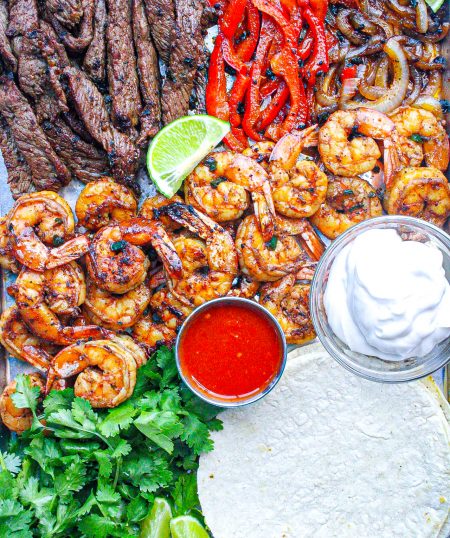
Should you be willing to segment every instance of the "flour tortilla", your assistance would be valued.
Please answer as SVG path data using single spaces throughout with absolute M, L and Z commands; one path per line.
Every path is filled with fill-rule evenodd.
M 290 355 L 284 376 L 277 387 L 263 400 L 247 407 L 222 413 L 224 430 L 213 434 L 215 451 L 201 457 L 198 475 L 199 496 L 205 518 L 215 538 L 410 538 L 447 537 L 449 529 L 450 473 L 450 431 L 447 417 L 448 405 L 432 382 L 386 385 L 370 382 L 352 375 L 332 360 L 320 345 L 297 351 L 295 358 Z

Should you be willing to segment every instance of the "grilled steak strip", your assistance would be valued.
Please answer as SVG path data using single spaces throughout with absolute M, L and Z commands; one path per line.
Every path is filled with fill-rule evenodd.
M 175 35 L 176 25 L 174 4 L 173 0 L 145 0 L 145 5 L 148 21 L 150 25 L 152 36 L 160 57 L 166 64 L 169 60 L 171 49 Z
M 143 0 L 133 0 L 132 5 L 133 36 L 137 55 L 137 64 L 139 76 L 141 92 L 144 106 L 140 118 L 140 135 L 138 140 L 138 144 L 144 144 L 151 137 L 155 136 L 160 127 L 161 113 L 159 86 L 160 78 L 158 60 L 157 54 L 150 35 L 150 31 L 143 3 Z
M 78 135 L 81 139 L 90 144 L 95 143 L 94 139 L 87 130 L 84 124 L 78 116 L 75 110 L 69 109 L 69 112 L 63 112 L 61 115 L 66 123 L 67 123 L 74 133 Z
M 69 29 L 74 29 L 79 23 L 83 14 L 82 6 L 80 0 L 46 0 L 46 10 L 51 13 L 60 24 Z
M 96 4 L 94 22 L 94 31 L 93 38 L 85 55 L 83 62 L 84 70 L 88 73 L 92 80 L 98 84 L 103 84 L 105 79 L 106 63 L 106 37 L 107 17 L 105 0 L 97 0 Z
M 10 0 L 9 5 L 9 23 L 7 31 L 7 36 L 12 37 L 23 35 L 39 28 L 39 22 L 37 4 L 36 0 Z
M 6 32 L 8 25 L 8 10 L 4 0 L 0 0 L 0 54 L 3 60 L 7 66 L 15 72 L 17 68 L 17 60 L 12 51 L 10 43 L 8 38 Z
M 41 53 L 38 43 L 38 31 L 35 30 L 27 35 L 13 38 L 13 45 L 14 51 L 18 59 L 18 81 L 20 89 L 26 94 L 36 100 L 46 92 L 46 82 L 48 79 L 46 71 L 47 67 L 46 62 Z
M 108 10 L 108 24 L 106 32 L 107 40 L 107 66 L 109 89 L 112 101 L 111 116 L 115 126 L 124 132 L 131 133 L 133 127 L 137 126 L 141 109 L 141 103 L 139 91 L 139 83 L 136 68 L 136 61 L 133 48 L 133 38 L 131 24 L 131 7 L 129 1 L 115 0 L 107 0 Z
M 135 179 L 138 164 L 139 152 L 128 136 L 120 132 L 111 124 L 103 97 L 93 82 L 80 70 L 70 66 L 65 71 L 72 100 L 80 118 L 93 138 L 102 146 L 107 153 L 114 177 L 119 181 L 131 187 L 137 191 L 138 189 Z
M 2 154 L 8 173 L 8 182 L 12 195 L 14 199 L 18 198 L 20 195 L 34 190 L 31 171 L 26 161 L 18 149 L 9 127 L 4 118 L 0 116 L 0 147 Z
M 53 16 L 51 14 L 47 14 L 59 38 L 65 46 L 70 51 L 74 53 L 81 53 L 88 47 L 93 38 L 93 22 L 95 7 L 95 0 L 82 0 L 83 17 L 79 26 L 79 30 L 78 35 L 68 32 L 66 28 Z
M 198 0 L 176 0 L 176 14 L 177 30 L 176 37 L 170 58 L 167 77 L 164 82 L 162 90 L 162 111 L 163 123 L 166 124 L 181 116 L 187 114 L 189 107 L 189 99 L 193 90 L 195 74 L 196 74 L 203 44 L 203 38 L 201 32 L 201 21 L 203 6 Z
M 70 172 L 53 150 L 38 123 L 35 115 L 28 102 L 19 90 L 13 81 L 5 77 L 0 77 L 0 113 L 7 122 L 18 149 L 25 159 L 31 171 L 34 184 L 38 190 L 56 190 L 70 182 L 71 176 Z
M 107 156 L 105 152 L 96 148 L 94 145 L 86 143 L 76 134 L 71 129 L 60 117 L 52 122 L 48 121 L 43 122 L 42 127 L 50 143 L 55 151 L 61 158 L 72 172 L 73 175 L 83 182 L 87 182 L 99 179 L 99 177 L 109 174 L 109 169 Z

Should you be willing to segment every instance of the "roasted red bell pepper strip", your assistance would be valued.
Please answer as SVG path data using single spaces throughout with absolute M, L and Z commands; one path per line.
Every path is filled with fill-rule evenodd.
M 223 120 L 227 121 L 229 117 L 229 106 L 227 100 L 226 80 L 225 71 L 225 64 L 222 47 L 223 43 L 223 36 L 219 34 L 216 39 L 215 45 L 212 53 L 210 57 L 210 61 L 208 73 L 208 83 L 206 87 L 206 107 L 208 114 Z
M 280 28 L 283 34 L 285 40 L 285 44 L 291 47 L 295 47 L 296 45 L 295 29 L 290 21 L 284 14 L 282 10 L 276 6 L 274 2 L 270 0 L 252 0 L 254 6 L 261 11 L 266 14 L 274 20 Z
M 299 46 L 297 50 L 297 56 L 299 60 L 304 61 L 309 57 L 313 49 L 314 41 L 313 37 L 308 32 Z
M 256 56 L 249 73 L 250 83 L 246 96 L 245 109 L 244 116 L 242 120 L 242 125 L 247 136 L 257 141 L 263 140 L 262 136 L 255 130 L 256 123 L 259 117 L 261 102 L 260 86 L 267 55 L 274 37 L 274 28 L 270 20 L 264 16 L 258 46 L 256 52 Z
M 247 137 L 245 135 L 242 129 L 234 127 L 232 127 L 230 132 L 223 140 L 224 142 L 231 150 L 241 152 L 249 146 Z
M 281 82 L 279 78 L 279 77 L 274 76 L 276 77 L 272 80 L 268 80 L 263 84 L 261 85 L 260 90 L 261 97 L 264 99 L 274 93 L 279 87 Z
M 324 21 L 328 8 L 328 0 L 308 0 L 309 5 L 312 11 L 319 20 Z
M 234 69 L 239 72 L 247 72 L 247 67 L 244 63 L 238 56 L 233 49 L 229 39 L 224 36 L 222 44 L 223 56 L 226 63 Z
M 219 22 L 220 29 L 224 36 L 231 40 L 234 36 L 239 24 L 243 18 L 247 0 L 230 0 L 224 11 L 224 12 Z
M 237 56 L 244 62 L 250 61 L 255 50 L 258 42 L 260 30 L 260 15 L 258 10 L 253 5 L 250 0 L 248 0 L 246 8 L 246 31 L 248 34 L 244 40 L 237 46 Z
M 233 86 L 230 94 L 229 105 L 229 120 L 232 127 L 240 127 L 242 120 L 241 116 L 239 112 L 239 105 L 244 101 L 247 90 L 250 84 L 250 79 L 244 72 L 240 72 L 237 76 Z
M 299 77 L 297 58 L 294 55 L 289 47 L 284 47 L 281 52 L 272 58 L 271 65 L 273 71 L 284 79 L 289 89 L 290 97 L 290 109 L 281 127 L 281 133 L 283 134 L 288 132 L 298 125 L 299 122 L 306 124 L 309 116 L 303 84 Z
M 271 101 L 265 109 L 261 112 L 259 120 L 257 125 L 259 130 L 263 130 L 274 121 L 277 117 L 280 111 L 286 103 L 289 96 L 289 89 L 285 82 L 281 81 L 277 90 Z
M 352 78 L 356 78 L 357 74 L 357 68 L 354 64 L 353 66 L 344 67 L 341 73 L 341 77 L 340 77 L 342 81 Z
M 313 51 L 310 58 L 304 68 L 302 72 L 307 81 L 308 85 L 314 86 L 318 72 L 325 72 L 328 70 L 329 66 L 328 54 L 323 21 L 318 18 L 308 6 L 303 11 L 304 17 L 308 24 L 314 40 L 314 44 Z

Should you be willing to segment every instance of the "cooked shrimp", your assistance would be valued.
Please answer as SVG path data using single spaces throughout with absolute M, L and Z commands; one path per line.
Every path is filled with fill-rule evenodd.
M 25 266 L 37 271 L 42 271 L 65 264 L 80 257 L 88 251 L 88 240 L 86 236 L 73 237 L 74 233 L 74 219 L 72 211 L 66 201 L 53 191 L 42 191 L 23 195 L 18 199 L 7 216 L 7 228 L 16 259 Z
M 49 345 L 40 338 L 32 333 L 22 318 L 16 305 L 4 311 L 0 318 L 0 341 L 8 353 L 17 359 L 22 360 L 43 371 L 47 371 L 51 360 L 51 356 L 57 349 Z
M 166 326 L 157 315 L 151 314 L 141 318 L 133 327 L 132 332 L 134 338 L 146 346 L 150 353 L 154 352 L 163 345 L 171 348 L 175 342 L 177 334 L 176 330 Z
M 249 147 L 244 149 L 242 154 L 253 159 L 265 169 L 267 170 L 268 168 L 270 156 L 275 145 L 275 143 L 271 141 L 262 141 L 256 143 Z
M 56 378 L 66 378 L 77 376 L 74 386 L 75 395 L 89 401 L 94 408 L 109 408 L 117 406 L 132 395 L 135 386 L 137 365 L 133 353 L 139 357 L 144 353 L 133 341 L 133 352 L 129 341 L 125 344 L 118 335 L 109 340 L 98 340 L 70 345 L 57 354 L 52 361 L 47 382 L 47 390 Z
M 140 247 L 147 244 L 152 244 L 161 258 L 167 272 L 175 277 L 181 274 L 182 265 L 173 245 L 162 225 L 156 221 L 151 221 L 142 217 L 137 217 L 116 225 L 110 225 L 99 230 L 93 238 L 87 258 L 87 267 L 90 277 L 98 287 L 112 293 L 125 293 L 135 288 L 145 280 L 150 263 L 148 258 Z
M 417 217 L 442 227 L 450 215 L 450 187 L 447 179 L 441 171 L 432 167 L 407 167 L 397 173 L 390 186 L 386 191 L 383 204 L 386 211 L 390 214 L 399 214 Z
M 12 380 L 4 389 L 0 397 L 0 416 L 4 425 L 10 430 L 20 434 L 29 429 L 32 425 L 33 417 L 31 410 L 28 408 L 17 408 L 11 397 L 16 392 L 16 381 Z M 38 387 L 40 392 L 43 394 L 44 390 L 44 381 L 40 374 L 36 373 L 32 373 L 27 375 L 30 381 L 31 387 Z
M 45 301 L 46 282 L 44 273 L 40 273 L 24 268 L 19 275 L 16 281 L 16 286 L 15 299 L 22 318 L 30 328 L 33 333 L 45 340 L 61 345 L 65 345 L 70 344 L 78 340 L 90 338 L 104 338 L 110 335 L 108 331 L 100 327 L 94 325 L 88 326 L 64 326 L 60 320 Z
M 257 281 L 274 281 L 299 269 L 302 264 L 307 260 L 306 254 L 294 236 L 283 231 L 277 233 L 269 242 L 265 242 L 254 216 L 250 215 L 243 220 L 238 230 L 235 242 L 239 257 L 239 261 L 242 272 Z M 308 227 L 313 231 L 308 222 L 304 220 L 303 232 L 307 232 Z
M 46 302 L 51 310 L 57 314 L 73 314 L 78 311 L 78 307 L 84 303 L 86 295 L 86 287 L 84 274 L 80 266 L 75 261 L 49 270 L 44 271 L 45 287 L 44 293 Z
M 277 228 L 277 233 L 280 235 L 288 235 L 297 237 L 301 245 L 311 260 L 318 261 L 321 257 L 325 249 L 325 246 L 320 238 L 306 219 L 295 219 L 279 216 L 277 216 L 276 224 Z
M 175 194 L 171 199 L 167 198 L 161 194 L 157 193 L 156 194 L 145 199 L 139 211 L 139 215 L 150 220 L 159 219 L 163 225 L 165 229 L 170 231 L 179 227 L 179 225 L 170 218 L 159 213 L 158 209 L 166 205 L 176 202 L 183 203 L 183 199 L 179 196 Z
M 432 112 L 419 108 L 406 107 L 398 109 L 391 117 L 399 135 L 396 140 L 402 164 L 405 166 L 420 166 L 424 156 L 427 165 L 443 171 L 447 169 L 449 162 L 449 139 L 444 127 Z M 422 151 L 421 144 L 423 144 L 423 154 Z
M 315 214 L 310 219 L 313 224 L 328 238 L 333 239 L 337 237 L 350 227 L 364 220 L 374 217 L 382 215 L 382 206 L 374 188 L 366 181 L 357 177 L 353 178 L 337 177 L 329 180 L 326 199 Z
M 310 265 L 303 268 L 296 274 L 290 274 L 275 282 L 271 283 L 267 283 L 262 286 L 259 301 L 278 321 L 286 337 L 287 344 L 303 344 L 314 339 L 316 335 L 309 311 L 309 303 L 310 281 L 314 272 L 313 266 Z M 312 271 L 308 271 L 311 267 Z
M 267 173 L 255 160 L 244 155 L 229 151 L 212 153 L 203 163 L 196 167 L 185 182 L 185 189 L 186 201 L 218 222 L 233 220 L 241 217 L 248 205 L 247 191 L 251 194 L 255 213 L 265 240 L 270 240 L 273 234 L 275 213 L 269 181 Z
M 240 274 L 233 282 L 232 287 L 227 295 L 230 296 L 251 299 L 255 297 L 259 290 L 261 283 L 255 280 L 253 280 L 247 275 Z
M 112 330 L 123 330 L 132 326 L 142 315 L 149 303 L 151 296 L 150 291 L 146 282 L 141 283 L 135 288 L 121 295 L 113 294 L 107 291 L 98 288 L 92 280 L 88 279 L 86 301 L 85 299 L 84 310 L 91 322 Z
M 137 201 L 132 191 L 124 185 L 116 183 L 112 178 L 106 178 L 106 177 L 87 184 L 80 194 L 76 203 L 75 210 L 79 224 L 90 230 L 97 230 L 113 221 L 118 222 L 134 217 L 137 212 Z
M 7 220 L 5 216 L 0 219 L 0 268 L 16 273 L 20 272 L 20 266 L 16 260 L 14 256 L 13 249 L 9 235 L 7 229 Z
M 197 306 L 209 300 L 226 295 L 230 289 L 238 270 L 237 252 L 230 234 L 208 217 L 189 206 L 179 203 L 175 203 L 164 207 L 159 210 L 198 236 L 198 239 L 181 235 L 174 237 L 173 242 L 176 250 L 183 264 L 183 269 L 181 277 L 173 277 L 169 279 L 171 292 L 182 302 L 189 306 Z
M 326 167 L 334 174 L 347 177 L 352 177 L 373 170 L 381 154 L 377 144 L 374 139 L 380 140 L 389 139 L 395 130 L 394 122 L 387 116 L 380 112 L 365 108 L 360 108 L 355 110 L 345 111 L 340 110 L 333 113 L 319 131 L 319 139 L 318 150 Z

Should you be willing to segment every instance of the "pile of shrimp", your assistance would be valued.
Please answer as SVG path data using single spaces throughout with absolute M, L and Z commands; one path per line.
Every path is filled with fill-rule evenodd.
M 314 126 L 288 133 L 278 143 L 262 142 L 240 153 L 219 150 L 208 155 L 185 180 L 183 192 L 169 199 L 157 194 L 144 200 L 140 207 L 132 191 L 107 177 L 87 185 L 78 198 L 74 213 L 62 197 L 48 190 L 21 196 L 0 223 L 0 266 L 19 274 L 8 290 L 16 302 L 0 318 L 0 341 L 10 354 L 33 365 L 47 376 L 30 380 L 44 392 L 71 384 L 77 396 L 88 399 L 94 407 L 115 407 L 133 394 L 137 370 L 160 345 L 172 346 L 183 321 L 198 306 L 217 297 L 236 296 L 258 301 L 277 318 L 290 344 L 303 344 L 316 338 L 309 310 L 309 291 L 315 268 L 325 248 L 321 235 L 333 239 L 355 224 L 383 213 L 411 215 L 444 227 L 450 213 L 450 188 L 443 173 L 449 162 L 449 142 L 442 122 L 426 109 L 408 107 L 399 109 L 390 115 L 366 108 L 334 112 L 321 128 Z M 0 401 L 0 414 L 5 424 L 19 432 L 31 420 L 28 411 L 15 409 L 10 398 L 16 387 L 9 384 Z

